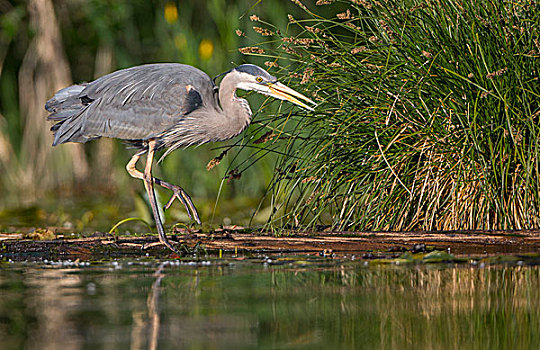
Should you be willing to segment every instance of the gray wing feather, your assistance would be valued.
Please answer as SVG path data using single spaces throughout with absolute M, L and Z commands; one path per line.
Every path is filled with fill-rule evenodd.
M 214 84 L 208 75 L 193 67 L 180 64 L 150 64 L 121 70 L 104 76 L 86 85 L 77 85 L 61 90 L 45 106 L 51 113 L 49 119 L 60 121 L 52 129 L 55 133 L 55 144 L 66 142 L 84 142 L 101 136 L 131 140 L 143 140 L 158 136 L 177 124 L 188 114 L 205 103 L 214 103 Z M 71 101 L 62 108 L 62 104 L 55 101 Z
M 81 93 L 94 100 L 82 114 L 86 118 L 82 133 L 89 136 L 103 136 L 124 139 L 146 139 L 159 135 L 177 123 L 187 114 L 193 111 L 193 106 L 190 102 L 188 85 L 196 90 L 199 95 L 213 96 L 213 84 L 210 78 L 203 72 L 193 67 L 179 64 L 154 64 L 134 67 L 116 72 L 100 78 L 88 85 Z

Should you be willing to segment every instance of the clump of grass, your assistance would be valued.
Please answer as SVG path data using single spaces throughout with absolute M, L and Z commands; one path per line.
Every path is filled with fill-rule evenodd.
M 259 120 L 262 128 L 270 128 L 274 137 L 264 145 L 269 150 L 281 149 L 275 177 L 269 190 L 274 206 L 270 223 L 310 229 L 320 225 L 330 225 L 337 230 L 517 229 L 538 227 L 540 220 L 539 176 L 540 54 L 540 8 L 531 1 L 390 1 L 372 2 L 354 0 L 350 2 L 319 1 L 305 10 L 304 19 L 289 17 L 288 28 L 276 28 L 259 20 L 273 36 L 260 45 L 272 68 L 290 86 L 304 92 L 309 91 L 320 104 L 315 113 L 308 114 L 304 112 L 278 113 L 273 124 Z

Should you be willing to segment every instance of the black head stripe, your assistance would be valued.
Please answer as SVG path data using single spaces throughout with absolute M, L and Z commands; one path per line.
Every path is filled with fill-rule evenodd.
M 275 77 L 271 75 L 265 70 L 255 65 L 251 64 L 244 64 L 235 68 L 236 71 L 241 72 L 252 75 L 253 76 L 259 76 L 263 77 L 266 81 L 275 81 L 276 79 Z
M 278 78 L 276 78 L 270 74 L 265 70 L 255 65 L 251 64 L 244 64 L 239 66 L 228 71 L 222 73 L 214 77 L 212 80 L 215 84 L 217 79 L 233 71 L 244 73 L 254 76 L 258 77 L 259 76 L 263 77 L 265 81 L 276 82 Z

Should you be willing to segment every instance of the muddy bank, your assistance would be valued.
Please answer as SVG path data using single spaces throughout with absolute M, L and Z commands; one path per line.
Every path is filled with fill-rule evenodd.
M 486 231 L 410 232 L 343 232 L 295 233 L 279 236 L 261 233 L 246 233 L 246 230 L 222 229 L 210 233 L 184 231 L 171 235 L 171 240 L 177 243 L 187 255 L 198 254 L 252 255 L 257 254 L 314 254 L 337 257 L 352 256 L 365 259 L 397 257 L 404 252 L 423 252 L 436 250 L 448 252 L 457 257 L 480 257 L 540 253 L 540 231 Z M 65 235 L 48 236 L 44 235 L 12 234 L 2 233 L 0 237 L 0 254 L 3 259 L 21 260 L 68 259 L 93 260 L 107 258 L 152 256 L 174 258 L 174 254 L 158 243 L 157 236 L 115 236 L 104 233 L 97 233 L 87 238 L 70 238 Z

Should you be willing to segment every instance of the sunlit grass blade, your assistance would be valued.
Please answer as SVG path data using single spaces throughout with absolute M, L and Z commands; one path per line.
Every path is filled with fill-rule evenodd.
M 117 228 L 125 223 L 133 221 L 137 221 L 142 223 L 148 228 L 149 232 L 151 232 L 153 235 L 153 230 L 151 225 L 146 221 L 140 218 L 136 217 L 130 217 L 132 218 L 127 218 L 122 220 L 118 222 L 110 229 L 108 233 L 110 234 L 114 234 L 117 233 Z

